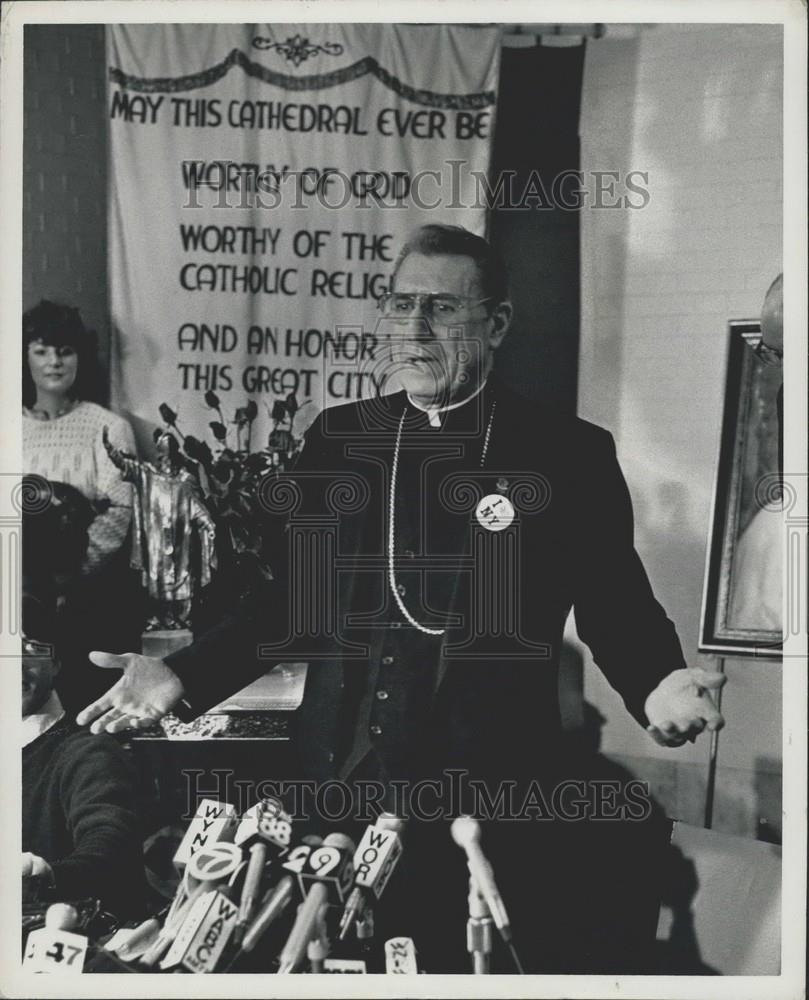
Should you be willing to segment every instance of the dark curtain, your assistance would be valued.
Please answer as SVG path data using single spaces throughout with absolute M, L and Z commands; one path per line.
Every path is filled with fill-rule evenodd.
M 580 306 L 579 277 L 579 211 L 537 206 L 558 200 L 554 180 L 566 171 L 577 171 L 581 167 L 578 128 L 585 44 L 574 47 L 558 48 L 538 46 L 527 49 L 504 49 L 502 54 L 497 127 L 493 152 L 492 189 L 505 171 L 515 172 L 511 183 L 512 205 L 527 201 L 533 208 L 499 206 L 491 213 L 491 238 L 505 258 L 511 280 L 511 293 L 516 313 L 513 328 L 498 353 L 498 365 L 505 381 L 520 394 L 573 414 L 576 408 Z M 562 195 L 571 203 L 576 182 L 571 179 L 562 187 Z M 537 192 L 533 199 L 526 197 L 531 191 Z

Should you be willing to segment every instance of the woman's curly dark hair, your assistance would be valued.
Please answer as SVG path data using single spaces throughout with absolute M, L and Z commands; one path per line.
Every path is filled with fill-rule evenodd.
M 74 399 L 99 402 L 100 382 L 95 335 L 85 327 L 77 308 L 55 303 L 44 299 L 23 315 L 22 329 L 23 337 L 22 368 L 22 400 L 25 407 L 32 407 L 36 401 L 36 391 L 31 374 L 28 359 L 28 348 L 31 343 L 40 342 L 47 346 L 68 346 L 73 348 L 78 355 L 77 375 L 69 394 Z

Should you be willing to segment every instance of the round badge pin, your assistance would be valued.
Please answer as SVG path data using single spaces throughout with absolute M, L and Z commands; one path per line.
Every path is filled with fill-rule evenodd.
M 490 531 L 500 531 L 510 526 L 514 519 L 515 515 L 514 507 L 508 498 L 500 494 L 488 494 L 478 504 L 476 510 L 476 519 L 481 526 Z

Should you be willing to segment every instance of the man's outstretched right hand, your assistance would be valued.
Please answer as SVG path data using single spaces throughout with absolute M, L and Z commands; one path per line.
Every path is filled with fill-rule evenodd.
M 76 718 L 79 725 L 90 725 L 91 732 L 98 734 L 103 732 L 114 733 L 133 728 L 144 729 L 151 726 L 168 713 L 184 693 L 183 684 L 162 659 L 132 653 L 118 654 L 91 651 L 90 660 L 100 668 L 121 670 L 124 674 L 105 694 L 81 711 Z

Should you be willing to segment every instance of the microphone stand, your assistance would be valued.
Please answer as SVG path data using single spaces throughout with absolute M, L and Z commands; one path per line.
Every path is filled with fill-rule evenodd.
M 313 934 L 307 945 L 307 955 L 310 965 L 309 973 L 318 974 L 325 972 L 324 962 L 329 953 L 330 947 L 327 926 L 327 919 L 328 903 L 323 903 L 318 912 L 316 926 Z
M 367 972 L 372 972 L 373 949 L 375 928 L 373 908 L 369 903 L 354 924 L 357 944 L 359 952 L 359 958 L 365 963 Z
M 469 892 L 469 917 L 467 923 L 467 949 L 472 957 L 474 975 L 490 974 L 490 964 L 493 937 L 492 932 L 493 922 L 489 908 L 483 896 L 480 892 L 475 878 L 470 875 Z

